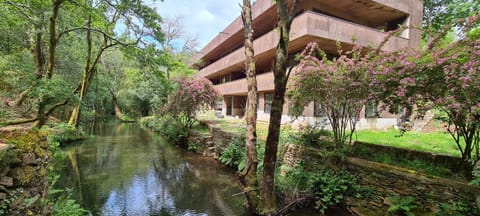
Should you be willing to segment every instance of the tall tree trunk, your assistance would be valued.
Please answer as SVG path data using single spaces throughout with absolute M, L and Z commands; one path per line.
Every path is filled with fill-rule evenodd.
M 55 63 L 55 53 L 57 44 L 56 23 L 57 18 L 59 13 L 60 7 L 65 0 L 54 0 L 53 3 L 52 16 L 50 17 L 49 34 L 49 49 L 47 66 L 46 75 L 46 76 L 49 80 L 53 76 L 53 72 Z
M 47 63 L 46 75 L 46 79 L 48 80 L 52 79 L 54 67 L 55 61 L 55 52 L 57 44 L 56 24 L 56 20 L 58 16 L 59 12 L 61 6 L 65 0 L 54 0 L 53 3 L 52 14 L 50 18 L 49 33 L 49 51 Z M 50 110 L 46 111 L 47 102 L 49 98 L 42 97 L 40 100 L 36 120 L 35 124 L 34 122 L 34 127 L 41 128 L 46 122 L 48 118 L 58 106 L 54 105 Z M 63 103 L 66 104 L 67 102 Z
M 275 90 L 271 108 L 270 119 L 266 144 L 265 148 L 264 167 L 262 182 L 261 195 L 262 200 L 260 210 L 262 215 L 274 215 L 276 212 L 276 199 L 274 191 L 274 181 L 280 130 L 286 86 L 289 74 L 287 74 L 288 60 L 288 49 L 290 28 L 293 18 L 296 2 L 296 0 L 293 1 L 293 5 L 288 9 L 288 0 L 277 0 L 277 8 L 278 18 L 277 25 L 279 40 L 276 50 L 276 56 L 274 68 L 274 88 Z
M 247 155 L 246 160 L 246 167 L 238 176 L 239 183 L 245 195 L 247 207 L 249 208 L 250 212 L 256 212 L 259 202 L 259 194 L 257 190 L 258 186 L 257 173 L 257 168 L 258 162 L 256 149 L 257 137 L 256 131 L 257 109 L 257 88 L 255 64 L 253 44 L 253 35 L 254 31 L 252 21 L 251 4 L 250 0 L 243 0 L 242 14 L 242 18 L 244 26 L 245 52 L 246 59 L 245 63 L 245 67 L 248 85 L 248 92 L 246 112 L 246 151 Z
M 87 35 L 87 52 L 85 64 L 83 73 L 82 77 L 81 86 L 79 94 L 79 103 L 75 104 L 72 110 L 69 120 L 69 125 L 76 127 L 78 127 L 80 114 L 81 108 L 80 110 L 81 103 L 84 99 L 87 92 L 88 83 L 90 75 L 91 72 L 92 74 L 91 65 L 90 67 L 92 52 L 92 39 L 90 27 L 91 27 L 91 16 L 90 14 L 87 25 L 88 26 Z

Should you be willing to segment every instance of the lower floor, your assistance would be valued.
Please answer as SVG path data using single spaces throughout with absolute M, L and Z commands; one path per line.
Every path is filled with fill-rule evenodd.
M 390 113 L 386 111 L 382 111 L 377 103 L 373 102 L 368 102 L 363 108 L 360 114 L 360 118 L 357 124 L 357 129 L 385 129 L 399 126 L 400 120 L 400 115 Z M 327 117 L 320 111 L 319 104 L 312 102 L 305 107 L 303 114 L 299 117 L 288 116 L 289 104 L 287 99 L 283 108 L 282 124 L 290 124 L 297 127 L 299 126 L 314 125 L 328 129 L 329 125 Z M 221 112 L 223 116 L 238 118 L 243 118 L 245 114 L 247 98 L 247 95 L 224 95 L 217 105 L 217 112 Z M 257 120 L 262 121 L 269 121 L 273 94 L 271 91 L 259 92 L 257 102 L 258 106 L 257 111 Z M 431 120 L 433 116 L 430 112 L 422 119 L 413 120 L 413 130 L 420 130 Z

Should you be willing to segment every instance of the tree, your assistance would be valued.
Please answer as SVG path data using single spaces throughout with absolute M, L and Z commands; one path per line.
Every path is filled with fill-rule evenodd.
M 150 7 L 143 5 L 141 1 L 131 1 L 117 3 L 109 2 L 99 2 L 97 6 L 92 2 L 87 1 L 85 7 L 88 8 L 87 13 L 87 21 L 85 27 L 73 28 L 62 33 L 77 31 L 86 31 L 86 44 L 87 46 L 85 64 L 83 72 L 82 80 L 79 85 L 78 92 L 80 102 L 73 106 L 69 120 L 69 124 L 75 127 L 79 125 L 79 120 L 81 103 L 84 99 L 91 83 L 97 71 L 96 67 L 105 50 L 117 46 L 131 46 L 136 45 L 141 41 L 143 37 L 149 36 L 149 43 L 158 42 L 162 40 L 163 36 L 160 25 L 161 17 Z M 126 23 L 129 29 L 134 31 L 127 30 L 122 35 L 131 35 L 131 38 L 122 38 L 113 34 L 114 28 L 121 23 Z M 113 99 L 118 116 L 122 116 L 118 106 L 115 94 L 111 91 Z M 97 43 L 92 36 L 95 33 L 99 34 L 101 43 Z M 111 17 L 105 17 L 107 13 L 115 14 Z M 101 17 L 97 20 L 91 20 L 96 17 Z M 96 43 L 98 47 L 94 53 Z M 96 24 L 94 27 L 92 23 Z
M 451 23 L 459 19 L 474 15 L 480 11 L 480 2 L 473 0 L 424 0 L 423 21 L 423 35 L 425 39 L 428 36 L 436 33 L 442 31 L 442 27 Z M 462 23 L 457 23 L 460 25 Z
M 253 27 L 251 5 L 250 0 L 243 0 L 242 12 L 241 16 L 244 24 L 245 54 L 246 58 L 245 67 L 247 77 L 248 89 L 246 116 L 246 141 L 245 145 L 246 151 L 246 167 L 238 176 L 239 182 L 241 187 L 245 193 L 245 195 L 250 212 L 255 212 L 259 202 L 257 188 L 258 188 L 257 169 L 258 162 L 256 149 L 257 137 L 256 130 L 257 108 L 257 99 L 258 95 L 257 88 L 255 64 L 253 44 L 253 35 L 254 31 Z
M 373 91 L 372 96 L 381 100 L 393 113 L 399 105 L 407 107 L 411 110 L 413 106 L 417 106 L 418 117 L 422 117 L 426 110 L 435 109 L 442 111 L 444 115 L 440 118 L 448 125 L 447 129 L 454 140 L 461 154 L 463 163 L 462 168 L 467 178 L 472 178 L 472 171 L 479 160 L 480 146 L 480 106 L 478 98 L 480 98 L 480 38 L 479 29 L 472 29 L 479 21 L 480 15 L 461 20 L 463 28 L 459 30 L 464 37 L 445 45 L 441 39 L 451 30 L 451 25 L 442 28 L 442 31 L 433 37 L 422 50 L 403 49 L 394 52 L 381 54 L 369 67 L 369 76 L 373 77 L 370 87 Z
M 196 120 L 195 116 L 198 111 L 214 108 L 218 97 L 218 94 L 213 85 L 208 79 L 202 78 L 204 79 L 184 79 L 176 81 L 177 87 L 174 93 L 170 97 L 168 103 L 164 106 L 160 112 L 162 114 L 171 116 L 184 130 L 192 127 Z
M 294 107 L 292 109 L 295 115 L 301 115 L 305 106 L 312 101 L 320 104 L 321 111 L 328 119 L 333 132 L 335 144 L 339 145 L 347 143 L 350 144 L 352 140 L 352 136 L 355 131 L 357 122 L 362 108 L 367 100 L 369 80 L 366 71 L 366 66 L 369 61 L 367 56 L 362 58 L 362 48 L 356 45 L 353 50 L 343 53 L 340 46 L 338 48 L 339 56 L 331 60 L 328 59 L 326 53 L 319 49 L 317 43 L 310 43 L 301 54 L 299 67 L 297 68 L 291 90 L 288 94 Z
M 14 124 L 34 122 L 34 126 L 40 128 L 45 124 L 49 116 L 58 108 L 68 103 L 68 94 L 63 94 L 53 95 L 54 92 L 58 93 L 62 91 L 55 91 L 51 88 L 57 88 L 63 85 L 58 85 L 58 79 L 52 79 L 54 74 L 55 66 L 56 49 L 58 44 L 57 23 L 61 9 L 67 1 L 65 0 L 54 0 L 49 3 L 42 1 L 33 1 L 25 2 L 12 0 L 4 2 L 8 10 L 13 11 L 19 21 L 26 25 L 20 25 L 26 28 L 31 27 L 32 31 L 28 31 L 31 43 L 27 46 L 30 48 L 34 63 L 34 68 L 35 80 L 30 88 L 23 91 L 19 96 L 17 103 L 19 106 L 28 95 L 36 99 L 36 106 L 37 110 L 36 117 L 32 119 L 8 122 L 4 124 Z M 44 40 L 48 42 L 45 50 Z M 48 22 L 44 19 L 48 17 Z
M 294 17 L 295 8 L 297 0 L 293 0 L 293 5 L 289 6 L 287 0 L 276 0 L 278 17 L 277 24 L 277 31 L 279 38 L 278 44 L 276 50 L 276 56 L 273 70 L 274 78 L 274 94 L 272 102 L 268 132 L 265 148 L 264 166 L 262 178 L 261 193 L 260 214 L 269 215 L 275 214 L 276 208 L 276 200 L 274 190 L 274 185 L 275 171 L 280 130 L 287 81 L 292 68 L 288 69 L 288 51 L 290 27 Z

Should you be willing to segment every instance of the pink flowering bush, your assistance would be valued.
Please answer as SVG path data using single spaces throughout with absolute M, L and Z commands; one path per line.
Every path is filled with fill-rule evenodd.
M 325 54 L 314 44 L 310 44 L 300 56 L 301 61 L 292 84 L 289 95 L 298 116 L 305 105 L 311 101 L 319 102 L 333 129 L 336 143 L 345 143 L 348 137 L 346 131 L 354 131 L 355 120 L 367 98 L 382 102 L 383 108 L 388 110 L 392 113 L 399 113 L 399 107 L 403 107 L 403 120 L 408 119 L 415 109 L 417 117 L 422 117 L 427 110 L 435 109 L 440 111 L 444 114 L 439 118 L 448 124 L 448 131 L 454 140 L 462 156 L 463 165 L 459 168 L 463 170 L 467 178 L 472 178 L 472 171 L 480 158 L 480 29 L 472 28 L 479 23 L 480 15 L 461 20 L 465 27 L 461 30 L 459 39 L 451 43 L 447 44 L 441 40 L 450 30 L 452 26 L 446 26 L 441 34 L 434 36 L 423 49 L 402 49 L 391 52 L 380 52 L 381 48 L 389 38 L 397 32 L 390 33 L 377 49 L 369 49 L 363 50 L 356 48 L 344 54 L 340 50 L 339 57 L 328 60 Z
M 289 87 L 289 91 L 288 95 L 292 104 L 293 114 L 298 116 L 302 113 L 304 106 L 313 101 L 320 104 L 321 110 L 328 119 L 333 131 L 334 139 L 336 145 L 351 143 L 356 124 L 361 110 L 368 96 L 368 86 L 369 80 L 365 72 L 368 60 L 361 58 L 361 47 L 356 47 L 351 51 L 346 52 L 338 51 L 339 57 L 328 59 L 326 53 L 319 49 L 317 43 L 310 43 L 300 56 L 300 63 L 295 73 L 295 76 Z
M 195 117 L 198 111 L 206 110 L 214 107 L 217 99 L 219 95 L 212 84 L 208 79 L 203 78 L 201 79 L 184 79 L 175 81 L 177 85 L 176 91 L 171 95 L 169 96 L 169 100 L 166 106 L 161 109 L 161 114 L 171 116 L 179 124 L 185 128 L 191 128 L 196 120 Z
M 435 109 L 445 114 L 439 117 L 449 126 L 447 128 L 462 155 L 463 169 L 467 178 L 472 178 L 472 170 L 480 158 L 479 152 L 480 112 L 480 44 L 479 29 L 473 30 L 469 27 L 478 22 L 479 16 L 467 18 L 467 25 L 462 31 L 463 37 L 449 44 L 442 43 L 441 39 L 450 28 L 446 27 L 444 33 L 436 36 L 429 42 L 425 48 L 420 50 L 406 49 L 378 55 L 368 67 L 369 76 L 373 78 L 370 87 L 372 96 L 385 103 L 388 108 L 394 113 L 399 104 L 411 111 L 415 105 L 418 117 L 422 117 L 426 110 Z

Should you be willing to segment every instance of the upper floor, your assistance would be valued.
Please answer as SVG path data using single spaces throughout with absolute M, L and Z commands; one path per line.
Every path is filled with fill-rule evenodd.
M 347 46 L 352 44 L 352 39 L 355 38 L 355 43 L 364 46 L 375 45 L 381 42 L 386 35 L 387 31 L 395 30 L 400 25 L 421 26 L 423 6 L 423 0 L 297 0 L 296 17 L 292 23 L 290 53 L 299 52 L 310 41 L 317 41 L 325 51 L 335 52 L 336 47 L 335 42 L 340 41 Z M 235 71 L 241 71 L 244 58 L 243 49 L 243 26 L 241 17 L 238 17 L 199 52 L 194 58 L 195 62 L 194 66 L 200 70 L 198 76 L 213 78 L 211 73 L 215 73 L 215 79 L 221 81 L 223 74 L 232 74 L 235 78 Z M 276 24 L 276 6 L 273 0 L 257 0 L 252 7 L 252 11 L 254 30 L 254 47 L 256 55 L 257 65 L 263 65 L 262 62 L 268 65 L 278 40 L 276 34 L 273 30 Z M 405 47 L 418 47 L 421 36 L 420 29 L 410 29 L 403 32 L 397 37 L 393 38 L 384 46 L 384 50 L 393 50 Z

